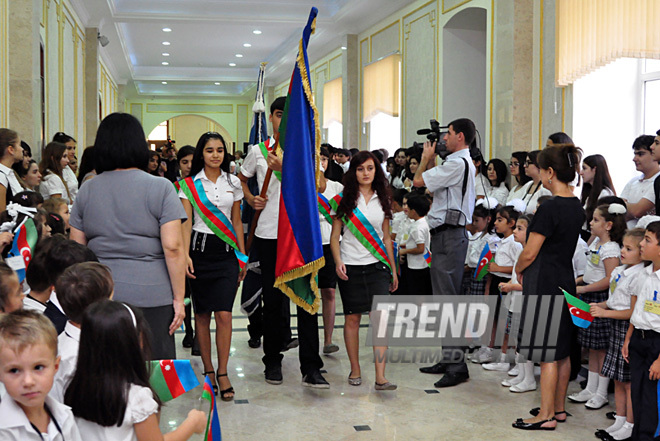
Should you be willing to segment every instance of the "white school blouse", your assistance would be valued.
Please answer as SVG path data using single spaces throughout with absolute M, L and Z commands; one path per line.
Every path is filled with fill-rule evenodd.
M 343 191 L 343 185 L 337 181 L 326 180 L 326 189 L 322 194 L 328 201 Z M 328 222 L 324 216 L 320 215 L 320 224 L 322 239 L 322 244 L 327 246 L 330 242 L 330 238 L 332 229 L 332 224 Z
M 536 211 L 538 203 L 538 199 L 543 196 L 552 196 L 552 193 L 548 190 L 539 182 L 539 184 L 538 188 L 532 195 L 526 194 L 523 197 L 523 201 L 526 203 L 525 214 L 532 214 Z M 533 181 L 530 181 L 535 188 L 538 184 L 534 184 Z
M 0 163 L 0 184 L 6 188 L 11 188 L 12 194 L 15 195 L 25 190 L 23 188 L 20 184 L 14 172 L 14 170 Z
M 99 439 L 94 436 L 90 437 L 81 437 L 81 433 L 76 425 L 72 411 L 69 407 L 58 402 L 48 395 L 45 399 L 45 403 L 48 407 L 53 417 L 57 422 L 62 432 L 59 431 L 54 423 L 52 417 L 47 429 L 47 433 L 38 434 L 35 430 L 25 414 L 12 397 L 5 392 L 1 398 L 0 407 L 0 440 L 5 441 L 77 441 Z
M 498 187 L 491 187 L 491 190 L 489 196 L 495 197 L 500 205 L 503 206 L 506 204 L 510 192 L 503 181 Z
M 475 194 L 476 198 L 488 196 L 492 196 L 491 191 L 492 187 L 486 176 L 478 172 L 475 178 Z
M 370 253 L 364 245 L 362 245 L 345 224 L 342 227 L 344 232 L 340 247 L 342 262 L 347 265 L 367 265 L 380 261 Z M 375 191 L 367 204 L 364 197 L 360 192 L 357 201 L 357 208 L 362 212 L 374 229 L 379 238 L 383 239 L 383 232 L 382 227 L 385 217 L 384 213 L 376 192 Z M 336 216 L 336 212 L 332 210 L 331 214 Z
M 41 182 L 39 185 L 39 190 L 44 199 L 45 200 L 50 199 L 52 195 L 56 194 L 60 194 L 62 199 L 64 199 L 69 205 L 71 202 L 68 196 L 67 189 L 64 184 L 63 180 L 57 175 L 51 172 L 49 172 L 43 177 Z
M 587 243 L 579 236 L 576 247 L 572 261 L 573 265 L 574 272 L 574 276 L 577 280 L 577 278 L 584 275 L 586 269 L 587 261 L 587 256 L 589 253 L 589 247 Z
M 514 266 L 523 248 L 521 244 L 515 241 L 513 234 L 512 234 L 507 237 L 502 239 L 498 247 L 493 260 L 495 264 L 502 266 Z M 501 277 L 510 278 L 512 274 L 511 273 L 497 272 L 491 272 L 491 274 Z
M 644 311 L 645 301 L 657 301 L 660 296 L 660 271 L 653 272 L 653 265 L 651 264 L 643 269 L 637 274 L 636 281 L 631 291 L 631 295 L 637 295 L 637 300 L 630 321 L 636 329 L 647 330 L 652 330 L 656 332 L 660 332 L 660 316 L 651 312 Z
M 257 227 L 255 232 L 255 236 L 263 239 L 277 239 L 281 183 L 273 173 L 270 180 L 267 192 L 268 200 L 259 218 Z M 256 174 L 260 193 L 261 192 L 268 169 L 267 162 L 262 153 L 258 145 L 253 145 L 248 147 L 248 153 L 241 167 L 241 174 L 249 179 Z M 269 145 L 273 146 L 275 142 L 271 137 Z
M 411 249 L 416 248 L 418 244 L 424 244 L 425 251 L 430 249 L 430 231 L 425 218 L 421 218 L 413 222 L 412 226 L 406 246 L 407 249 Z M 424 258 L 424 253 L 420 254 L 406 254 L 407 260 L 408 268 L 413 269 L 421 269 L 428 268 L 428 264 Z
M 609 258 L 620 258 L 620 246 L 615 242 L 611 241 L 601 244 L 598 238 L 596 238 L 589 247 L 589 254 L 587 257 L 587 264 L 583 278 L 583 282 L 587 285 L 598 281 L 606 277 L 606 273 L 603 260 Z
M 638 203 L 644 196 L 652 202 L 655 202 L 653 190 L 653 185 L 656 178 L 660 176 L 660 172 L 645 180 L 643 174 L 632 179 L 627 183 L 620 195 L 621 198 L 627 201 L 627 203 Z M 637 218 L 626 221 L 628 229 L 634 228 L 637 225 L 638 219 Z M 653 198 L 651 200 L 651 194 L 653 194 Z
M 81 418 L 76 417 L 75 419 L 82 437 L 85 441 L 89 440 L 102 441 L 138 441 L 133 425 L 144 421 L 150 416 L 158 412 L 158 405 L 154 399 L 152 391 L 148 388 L 132 384 L 130 387 L 124 419 L 121 426 L 114 425 L 109 427 L 105 427 Z
M 496 250 L 501 240 L 496 234 L 481 232 L 472 236 L 469 241 L 465 264 L 471 268 L 476 268 L 478 264 L 481 254 L 486 244 L 488 244 L 491 249 L 491 251 Z
M 520 199 L 522 200 L 526 194 L 529 188 L 533 183 L 531 180 L 517 188 L 512 189 L 509 193 L 507 197 L 507 203 L 514 199 Z
M 60 357 L 60 366 L 55 375 L 53 386 L 49 395 L 59 402 L 64 402 L 64 395 L 75 373 L 78 355 L 81 330 L 73 325 L 70 321 L 67 321 L 63 332 L 58 337 L 58 354 Z
M 193 181 L 201 180 L 205 192 L 210 202 L 214 204 L 231 222 L 231 213 L 234 202 L 242 200 L 244 196 L 240 181 L 237 177 L 231 174 L 223 172 L 217 179 L 215 183 L 206 177 L 203 168 L 193 179 Z M 192 230 L 201 233 L 214 234 L 202 219 L 196 209 L 193 206 L 193 223 Z M 182 189 L 178 194 L 180 199 L 188 199 Z
M 78 191 L 78 182 L 77 178 L 75 174 L 68 165 L 62 170 L 63 178 L 67 185 L 71 198 L 71 205 L 74 201 Z
M 402 211 L 395 213 L 393 213 L 391 224 L 391 234 L 396 234 L 396 242 L 400 242 L 401 237 L 399 236 L 399 232 L 402 224 L 407 218 L 406 214 Z
M 633 266 L 622 265 L 615 268 L 611 274 L 610 283 L 610 291 L 607 303 L 608 308 L 612 310 L 625 310 L 630 308 L 631 303 L 630 296 L 633 295 L 632 289 L 639 272 L 644 269 L 644 263 L 640 263 Z
M 514 313 L 521 313 L 522 309 L 523 299 L 522 295 L 522 291 L 512 291 L 507 294 L 506 299 L 507 304 L 508 302 L 508 308 L 509 312 Z M 513 270 L 511 277 L 510 283 L 514 284 L 518 284 L 517 273 Z M 517 263 L 520 253 L 519 253 L 518 257 L 513 265 L 515 269 Z

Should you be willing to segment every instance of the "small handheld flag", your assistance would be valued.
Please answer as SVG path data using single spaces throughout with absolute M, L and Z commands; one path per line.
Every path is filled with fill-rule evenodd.
M 212 384 L 209 376 L 206 376 L 203 388 L 202 398 L 210 402 L 210 409 L 204 441 L 221 441 L 222 439 L 221 431 L 214 393 Z
M 425 252 L 423 256 L 428 266 L 431 267 L 431 253 L 429 249 L 427 248 L 425 248 Z
M 589 304 L 570 294 L 560 287 L 566 299 L 573 322 L 577 326 L 583 328 L 588 328 L 594 318 L 590 313 L 590 308 Z
M 399 276 L 401 275 L 400 260 L 400 248 L 397 242 L 393 240 L 392 245 L 393 243 L 393 258 L 394 256 L 396 274 Z
M 171 400 L 200 385 L 191 365 L 190 360 L 157 360 L 149 362 L 151 368 L 150 383 L 153 388 L 162 402 L 166 402 Z
M 34 222 L 31 218 L 27 218 L 15 231 L 12 246 L 6 258 L 6 262 L 17 274 L 19 279 L 19 283 L 23 282 L 26 276 L 26 269 L 32 259 L 32 250 L 36 244 L 38 238 L 38 234 Z
M 488 264 L 493 260 L 493 255 L 491 251 L 488 243 L 487 242 L 480 256 L 479 262 L 476 268 L 474 273 L 473 278 L 478 281 L 482 280 L 488 272 Z

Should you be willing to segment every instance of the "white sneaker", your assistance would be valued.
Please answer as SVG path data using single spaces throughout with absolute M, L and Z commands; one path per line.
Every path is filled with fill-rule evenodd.
M 477 361 L 481 355 L 485 352 L 487 348 L 485 347 L 481 347 L 479 348 L 470 354 L 470 360 L 474 363 L 478 363 L 478 361 Z
M 472 362 L 480 364 L 493 362 L 494 361 L 494 357 L 492 353 L 493 352 L 492 348 L 482 348 L 484 349 L 482 353 L 477 355 L 476 357 L 472 358 Z
M 497 363 L 488 363 L 482 364 L 482 367 L 486 370 L 491 371 L 506 372 L 510 369 L 510 364 L 505 362 L 501 362 Z
M 583 403 L 585 403 L 594 398 L 595 394 L 591 392 L 586 389 L 583 390 L 577 393 L 572 394 L 568 396 L 568 399 L 574 402 Z
M 537 385 L 536 381 L 528 383 L 526 382 L 522 382 L 518 384 L 514 385 L 509 388 L 510 391 L 516 393 L 522 393 L 531 391 L 535 391 L 537 389 Z
M 590 409 L 596 410 L 601 408 L 608 404 L 609 404 L 608 398 L 602 396 L 598 394 L 596 394 L 590 399 L 585 403 L 585 406 Z
M 519 368 L 517 364 L 514 367 L 508 371 L 508 375 L 514 377 L 518 376 L 519 372 Z
M 515 378 L 510 378 L 506 379 L 501 382 L 502 386 L 509 387 L 520 384 L 523 380 L 524 379 L 517 377 L 513 377 Z

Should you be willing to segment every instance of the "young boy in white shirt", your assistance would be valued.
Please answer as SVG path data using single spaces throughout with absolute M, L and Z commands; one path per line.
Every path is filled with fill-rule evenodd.
M 68 407 L 47 396 L 53 384 L 54 376 L 59 367 L 59 357 L 57 357 L 57 336 L 54 326 L 45 316 L 34 311 L 21 310 L 0 316 L 0 381 L 7 387 L 0 403 L 0 439 L 19 441 L 82 441 L 72 413 Z
M 61 306 L 69 319 L 66 324 L 64 330 L 58 337 L 58 350 L 60 358 L 60 367 L 55 375 L 54 384 L 50 394 L 56 400 L 63 404 L 66 390 L 75 373 L 77 363 L 80 338 L 80 331 L 83 313 L 88 306 L 97 301 L 111 298 L 114 290 L 114 285 L 111 272 L 107 266 L 96 262 L 85 262 L 76 264 L 68 268 L 57 280 L 55 287 Z
M 427 197 L 423 194 L 411 193 L 407 199 L 408 218 L 413 221 L 408 239 L 405 244 L 405 248 L 400 249 L 401 256 L 407 255 L 407 263 L 408 269 L 406 283 L 406 293 L 412 295 L 432 295 L 430 272 L 430 232 L 425 217 L 430 208 L 430 203 Z

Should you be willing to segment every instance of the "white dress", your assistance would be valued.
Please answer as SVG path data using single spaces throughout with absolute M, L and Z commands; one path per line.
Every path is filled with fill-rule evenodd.
M 128 396 L 128 400 L 123 422 L 121 426 L 114 425 L 109 427 L 105 427 L 81 418 L 76 417 L 76 422 L 83 440 L 108 441 L 138 441 L 133 425 L 145 421 L 150 415 L 158 413 L 158 403 L 154 400 L 152 391 L 148 388 L 136 385 L 131 385 Z

